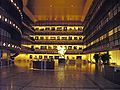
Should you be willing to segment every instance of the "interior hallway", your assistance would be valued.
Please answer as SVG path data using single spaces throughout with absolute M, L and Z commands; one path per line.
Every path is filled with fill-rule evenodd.
M 114 84 L 107 80 L 103 78 L 102 73 L 101 74 L 102 69 L 99 67 L 95 66 L 95 64 L 82 63 L 78 63 L 75 65 L 60 65 L 53 70 L 32 70 L 23 68 L 19 68 L 15 66 L 7 67 L 0 68 L 0 90 L 120 90 L 120 85 Z

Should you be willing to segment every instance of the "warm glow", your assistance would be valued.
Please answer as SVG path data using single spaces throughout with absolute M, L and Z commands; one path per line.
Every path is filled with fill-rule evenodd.
M 37 19 L 38 21 L 41 20 L 64 20 L 62 21 L 67 20 L 83 21 L 84 21 L 84 19 L 87 13 L 89 8 L 92 3 L 93 0 L 23 0 L 24 9 L 29 16 L 32 17 L 34 16 L 35 20 L 34 18 L 35 22 Z

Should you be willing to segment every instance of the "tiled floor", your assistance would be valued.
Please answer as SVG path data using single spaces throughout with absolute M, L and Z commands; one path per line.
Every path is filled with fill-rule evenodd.
M 102 77 L 102 73 L 100 73 L 101 69 L 100 67 L 96 67 L 95 64 L 85 64 L 79 63 L 75 65 L 60 65 L 55 68 L 55 70 L 32 70 L 28 69 L 20 68 L 14 66 L 8 67 L 0 68 L 0 90 L 120 90 L 120 85 L 114 84 L 107 80 Z

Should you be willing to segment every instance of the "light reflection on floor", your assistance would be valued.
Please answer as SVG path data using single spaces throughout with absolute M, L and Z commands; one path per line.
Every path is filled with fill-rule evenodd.
M 120 90 L 120 85 L 113 84 L 113 83 L 107 80 L 103 77 L 99 71 L 101 71 L 101 67 L 96 67 L 99 65 L 87 63 L 78 61 L 74 64 L 68 64 L 70 63 L 65 64 L 55 65 L 55 69 L 53 70 L 35 70 L 29 69 L 30 67 L 30 62 L 28 61 L 18 61 L 14 63 L 16 66 L 12 65 L 14 66 L 4 68 L 0 68 L 0 90 Z
M 94 74 L 97 68 L 97 72 L 98 70 L 101 71 L 102 69 L 102 67 L 99 67 L 99 68 L 95 65 L 97 64 L 93 64 L 85 62 L 83 62 L 78 60 L 77 59 L 75 64 L 68 64 L 70 63 L 64 64 L 58 64 L 57 60 L 56 62 L 55 60 L 55 69 L 54 70 L 64 71 L 65 70 L 73 70 L 74 71 L 75 70 L 85 72 L 90 72 L 92 74 L 93 72 Z M 15 61 L 15 65 L 18 67 L 29 69 L 32 68 L 32 62 L 30 61 Z

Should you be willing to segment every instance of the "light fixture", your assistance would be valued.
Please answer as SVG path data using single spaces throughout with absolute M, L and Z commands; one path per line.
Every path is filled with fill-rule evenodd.
M 15 26 L 15 24 L 12 25 Z
M 7 18 L 5 18 L 5 22 L 7 22 Z
M 14 47 L 14 45 L 11 46 Z
M 18 11 L 19 9 L 19 7 L 17 6 Z
M 19 9 L 19 12 L 21 12 L 21 10 Z M 20 13 L 21 14 L 21 13 Z
M 3 43 L 3 47 L 4 46 L 7 44 Z
M 0 16 L 0 20 L 2 18 L 1 14 Z
M 8 44 L 8 47 L 10 47 L 10 44 Z
M 16 49 L 16 46 L 15 47 Z
M 10 1 L 13 2 L 13 0 Z
M 16 3 L 13 4 L 16 6 Z
M 12 24 L 11 20 L 10 23 L 11 24 Z

